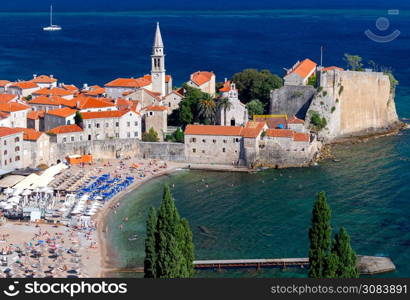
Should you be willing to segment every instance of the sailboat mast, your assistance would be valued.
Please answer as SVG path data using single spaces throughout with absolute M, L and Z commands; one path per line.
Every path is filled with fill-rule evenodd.
M 52 4 L 50 7 L 50 26 L 52 26 Z

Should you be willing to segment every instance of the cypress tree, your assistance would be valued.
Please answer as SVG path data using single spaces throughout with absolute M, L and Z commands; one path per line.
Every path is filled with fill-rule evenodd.
M 151 207 L 149 211 L 146 227 L 147 235 L 145 241 L 145 251 L 144 268 L 145 278 L 156 278 L 156 262 L 157 258 L 156 243 L 155 234 L 156 236 L 157 213 L 155 208 Z
M 330 224 L 331 212 L 326 199 L 326 194 L 322 190 L 318 195 L 313 207 L 312 216 L 311 227 L 309 230 L 310 247 L 309 252 L 309 277 L 316 278 L 321 278 L 325 277 L 325 269 L 332 269 L 332 266 L 329 266 L 327 260 L 331 244 L 331 233 L 332 229 Z
M 184 219 L 181 220 L 182 231 L 181 250 L 182 248 L 184 259 L 185 257 L 186 271 L 186 277 L 188 278 L 193 276 L 194 274 L 194 268 L 193 264 L 194 258 L 194 246 L 192 236 L 192 232 L 190 228 L 188 220 Z
M 345 229 L 342 227 L 336 235 L 333 243 L 332 252 L 333 255 L 337 256 L 336 274 L 335 274 L 337 278 L 359 278 L 359 273 L 356 264 L 356 254 L 352 248 L 350 242 L 350 237 Z

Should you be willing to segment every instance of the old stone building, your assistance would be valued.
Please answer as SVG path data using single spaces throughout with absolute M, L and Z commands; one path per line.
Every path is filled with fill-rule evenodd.
M 69 143 L 73 143 L 80 142 L 86 140 L 84 134 L 83 129 L 77 125 L 73 124 L 75 125 L 65 125 L 57 127 L 52 129 L 47 132 L 49 134 L 50 138 L 50 142 L 58 144 Z
M 164 136 L 167 131 L 167 107 L 163 106 L 148 106 L 142 110 L 143 115 L 144 127 L 144 132 L 148 132 L 152 127 L 158 134 L 158 136 L 161 142 L 164 140 Z
M 45 125 L 45 131 L 49 131 L 53 128 L 64 125 L 68 125 L 75 124 L 75 116 L 77 111 L 73 109 L 66 107 L 58 109 L 52 110 L 50 110 L 45 113 L 44 123 Z
M 216 78 L 214 73 L 213 72 L 203 71 L 198 71 L 190 75 L 190 79 L 187 83 L 189 86 L 200 89 L 202 92 L 207 93 L 214 97 L 216 93 Z
M 0 169 L 11 170 L 19 169 L 23 167 L 23 162 L 22 158 L 23 152 L 23 133 L 21 129 L 17 128 L 0 127 Z
M 29 111 L 27 114 L 27 128 L 36 129 L 34 130 L 41 131 L 45 131 L 45 121 L 44 123 L 45 116 L 45 112 L 44 110 L 40 110 L 38 111 Z
M 239 100 L 238 95 L 238 91 L 235 84 L 229 81 L 225 81 L 224 86 L 220 89 L 221 95 L 219 101 L 229 101 L 224 105 L 218 105 L 217 118 L 218 124 L 225 126 L 244 126 L 248 121 L 248 112 L 246 106 Z
M 22 129 L 23 135 L 23 168 L 30 167 L 34 168 L 42 164 L 48 165 L 50 162 L 50 149 L 51 151 L 50 142 L 50 136 L 43 132 L 40 132 L 36 130 L 24 128 Z
M 33 79 L 30 81 L 36 83 L 41 89 L 44 88 L 51 89 L 57 87 L 57 85 L 58 79 L 54 78 L 54 76 L 53 75 L 47 76 L 48 75 L 44 75 L 36 76 L 38 75 L 33 75 Z
M 317 65 L 316 63 L 309 59 L 305 59 L 305 60 L 301 62 L 299 61 L 290 69 L 288 70 L 286 75 L 284 78 L 284 84 L 287 85 L 297 85 L 295 86 L 303 85 L 307 85 L 308 82 L 311 77 L 315 75 L 316 71 Z
M 27 126 L 27 115 L 30 110 L 30 107 L 24 104 L 19 103 L 15 102 L 9 102 L 11 103 L 4 104 L 0 104 L 0 112 L 7 113 L 9 116 L 10 127 L 17 127 L 26 128 Z
M 40 88 L 36 83 L 29 81 L 20 81 L 22 82 L 17 82 L 13 83 L 7 87 L 7 93 L 14 94 L 19 96 L 19 98 L 26 98 L 27 96 L 31 96 L 34 92 L 40 89 Z
M 163 106 L 167 107 L 168 115 L 169 115 L 175 110 L 179 108 L 179 104 L 182 100 L 184 96 L 181 93 L 181 91 L 174 90 L 176 91 L 173 91 L 164 97 L 163 97 L 161 102 Z
M 117 110 L 115 111 L 88 112 L 82 113 L 84 134 L 87 140 L 121 139 L 133 138 L 136 139 L 141 139 L 141 118 L 140 114 L 132 110 L 126 111 L 121 111 Z

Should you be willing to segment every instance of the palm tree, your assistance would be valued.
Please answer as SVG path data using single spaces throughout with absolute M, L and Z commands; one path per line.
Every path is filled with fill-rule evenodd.
M 227 126 L 227 110 L 230 110 L 232 106 L 232 104 L 229 100 L 228 98 L 224 97 L 222 98 L 220 98 L 217 105 L 219 109 L 224 111 L 224 125 Z
M 216 106 L 215 101 L 212 99 L 204 99 L 199 101 L 199 115 L 205 119 L 205 121 L 207 121 L 210 123 L 214 123 L 215 118 Z

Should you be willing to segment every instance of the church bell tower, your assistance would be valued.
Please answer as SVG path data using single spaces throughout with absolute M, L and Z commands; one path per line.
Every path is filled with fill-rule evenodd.
M 165 96 L 166 92 L 165 73 L 166 72 L 165 67 L 165 60 L 164 47 L 161 34 L 159 23 L 157 22 L 155 37 L 153 47 L 151 58 L 152 64 L 151 72 L 152 80 L 152 92 L 156 92 L 161 94 L 161 96 Z

